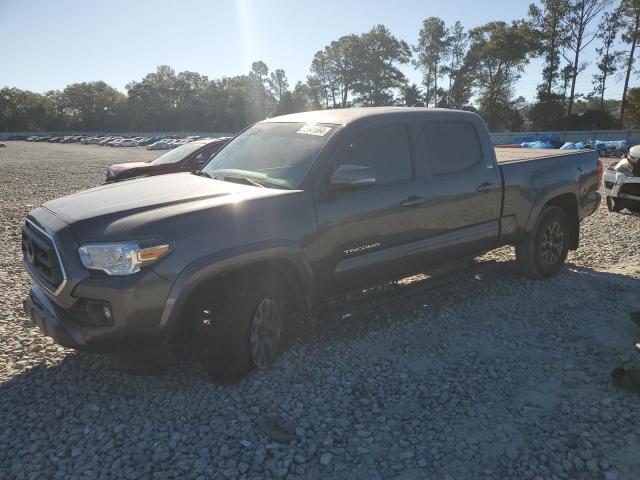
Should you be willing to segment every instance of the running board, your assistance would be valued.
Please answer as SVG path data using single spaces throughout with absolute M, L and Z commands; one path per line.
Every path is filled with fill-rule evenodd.
M 446 264 L 433 270 L 422 272 L 427 278 L 409 283 L 405 286 L 396 286 L 390 291 L 379 293 L 362 293 L 364 299 L 351 303 L 346 306 L 333 309 L 328 309 L 320 313 L 320 319 L 331 321 L 342 320 L 363 314 L 379 308 L 443 286 L 478 275 L 495 275 L 507 273 L 511 270 L 514 262 L 498 262 L 493 260 L 477 261 L 473 259 L 465 259 Z M 381 284 L 377 289 L 389 284 Z M 411 278 L 407 277 L 398 282 Z

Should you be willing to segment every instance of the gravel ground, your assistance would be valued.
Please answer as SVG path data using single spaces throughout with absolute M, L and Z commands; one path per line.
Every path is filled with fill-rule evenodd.
M 631 346 L 640 333 L 628 314 L 640 309 L 640 216 L 608 213 L 604 207 L 583 223 L 580 249 L 570 255 L 568 265 L 557 278 L 539 282 L 522 278 L 507 267 L 501 275 L 477 276 L 347 320 L 321 323 L 316 318 L 272 370 L 255 372 L 236 386 L 224 387 L 212 384 L 180 354 L 166 373 L 153 377 L 131 377 L 116 369 L 110 356 L 89 355 L 58 347 L 32 327 L 20 307 L 31 282 L 20 266 L 19 231 L 27 211 L 46 200 L 101 183 L 106 166 L 116 161 L 149 159 L 159 154 L 141 149 L 114 149 L 92 146 L 12 142 L 0 152 L 0 243 L 0 402 L 0 478 L 213 478 L 226 477 L 512 479 L 638 479 L 640 474 L 640 396 L 611 385 L 610 372 L 614 367 L 640 364 Z M 491 258 L 512 262 L 512 248 L 492 252 Z

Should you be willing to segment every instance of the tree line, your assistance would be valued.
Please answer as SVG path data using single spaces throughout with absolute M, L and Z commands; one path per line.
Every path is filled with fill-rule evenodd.
M 630 82 L 638 73 L 636 60 L 640 38 L 640 0 L 623 0 L 617 5 L 611 0 L 541 0 L 540 5 L 531 4 L 525 18 L 511 22 L 495 21 L 467 30 L 460 22 L 447 26 L 441 18 L 431 17 L 424 20 L 414 46 L 397 38 L 382 24 L 364 33 L 347 35 L 332 42 L 314 55 L 306 81 L 291 86 L 283 69 L 271 70 L 263 61 L 255 61 L 246 75 L 215 79 L 190 71 L 176 73 L 170 66 L 160 65 L 156 71 L 126 85 L 126 95 L 102 81 L 70 84 L 64 89 L 39 93 L 7 87 L 0 90 L 0 131 L 66 130 L 89 131 L 202 131 L 235 132 L 252 123 L 271 116 L 314 109 L 389 105 L 430 106 L 478 111 L 492 131 L 511 130 L 599 129 L 640 126 L 640 88 L 630 88 Z M 533 58 L 541 58 L 544 64 L 534 103 L 515 95 L 516 84 Z M 593 90 L 586 92 L 577 92 L 577 80 L 587 67 L 585 52 L 589 46 L 595 46 L 597 72 L 592 79 Z M 409 83 L 400 66 L 410 64 L 422 73 L 422 84 Z M 615 76 L 624 84 L 621 99 L 607 99 L 607 90 Z

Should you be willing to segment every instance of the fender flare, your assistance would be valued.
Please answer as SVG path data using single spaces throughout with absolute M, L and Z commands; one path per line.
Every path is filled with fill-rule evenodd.
M 163 334 L 169 332 L 178 323 L 179 317 L 190 295 L 203 281 L 224 273 L 230 273 L 241 268 L 264 262 L 286 262 L 295 269 L 303 292 L 307 295 L 306 301 L 308 305 L 315 291 L 315 276 L 308 260 L 298 245 L 291 242 L 267 241 L 254 244 L 241 245 L 228 250 L 211 254 L 201 258 L 191 263 L 178 274 L 166 300 L 162 313 L 159 325 L 159 329 Z
M 548 204 L 551 199 L 564 194 L 572 194 L 576 200 L 576 206 L 579 210 L 577 191 L 577 186 L 572 182 L 564 182 L 562 183 L 553 185 L 539 194 L 531 210 L 526 226 L 525 231 L 529 233 L 533 232 L 538 222 L 541 213 L 544 207 Z

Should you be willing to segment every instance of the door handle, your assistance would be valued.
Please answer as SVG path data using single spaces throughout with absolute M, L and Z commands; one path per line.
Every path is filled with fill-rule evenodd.
M 425 197 L 412 195 L 413 196 L 410 196 L 399 205 L 403 206 L 410 207 L 421 205 L 425 202 Z
M 478 192 L 479 192 L 483 193 L 488 192 L 494 189 L 495 185 L 489 182 L 485 182 L 481 184 L 476 188 L 477 193 Z

